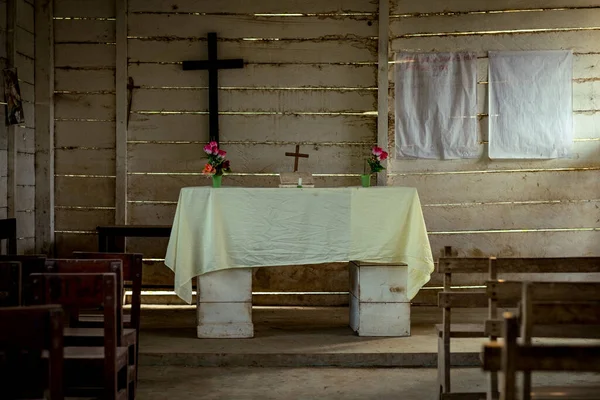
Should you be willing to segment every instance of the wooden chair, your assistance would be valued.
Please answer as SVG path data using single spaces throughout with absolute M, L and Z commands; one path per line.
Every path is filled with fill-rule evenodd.
M 0 307 L 18 307 L 21 303 L 21 264 L 18 262 L 4 262 L 0 261 Z
M 13 399 L 42 398 L 47 390 L 50 400 L 63 400 L 63 312 L 60 306 L 53 305 L 48 306 L 18 307 L 0 309 L 0 342 L 0 352 L 4 357 L 0 356 L 0 382 L 1 398 L 9 400 Z
M 40 273 L 44 272 L 46 256 L 40 255 L 0 255 L 0 262 L 18 262 L 21 266 L 21 275 L 20 280 L 21 286 L 20 290 L 21 292 L 21 296 L 19 305 L 33 305 L 33 295 L 31 286 L 31 282 L 29 278 L 30 274 L 35 273 Z
M 435 325 L 438 333 L 438 377 L 440 398 L 454 398 L 477 399 L 482 397 L 486 393 L 452 393 L 450 385 L 450 338 L 479 338 L 488 337 L 493 341 L 502 336 L 502 330 L 498 318 L 498 307 L 516 307 L 521 294 L 500 299 L 492 297 L 492 292 L 484 289 L 472 291 L 466 290 L 456 290 L 451 287 L 453 273 L 488 273 L 488 280 L 496 280 L 500 274 L 523 280 L 558 273 L 600 273 L 600 257 L 533 258 L 503 258 L 489 257 L 465 258 L 443 257 L 438 260 L 438 272 L 444 273 L 444 290 L 438 294 L 438 305 L 443 308 L 443 325 Z M 451 308 L 488 308 L 488 318 L 480 324 L 451 324 Z M 490 382 L 490 387 L 498 387 L 497 372 L 492 370 L 489 376 Z M 492 391 L 491 397 L 497 396 L 496 391 Z
M 0 240 L 7 240 L 7 254 L 17 254 L 17 241 L 16 218 L 9 218 L 0 220 Z
M 101 346 L 78 347 L 65 347 L 64 353 L 65 367 L 65 390 L 69 396 L 100 396 L 108 400 L 124 400 L 128 398 L 127 388 L 131 371 L 128 365 L 128 348 L 118 346 L 117 299 L 118 278 L 116 273 L 67 273 L 63 274 L 53 273 L 31 274 L 35 296 L 35 300 L 43 304 L 61 304 L 65 310 L 67 317 L 80 314 L 81 310 L 102 308 L 104 317 L 103 342 Z
M 135 370 L 129 373 L 131 379 L 129 393 L 131 399 L 135 398 L 135 390 L 137 379 L 137 348 L 138 330 L 129 328 L 124 328 L 123 319 L 123 264 L 120 258 L 107 258 L 105 259 L 46 259 L 46 273 L 115 273 L 117 278 L 116 288 L 118 295 L 116 300 L 117 308 L 116 320 L 117 324 L 117 346 L 129 348 L 129 366 Z M 74 320 L 71 327 L 65 329 L 65 341 L 68 346 L 101 346 L 105 337 L 102 328 L 104 322 L 103 316 L 92 315 L 91 318 L 82 315 L 71 313 Z
M 535 370 L 554 371 L 585 371 L 600 372 L 600 346 L 558 345 L 532 345 L 532 337 L 590 338 L 588 337 L 600 337 L 600 283 L 544 282 L 510 282 L 499 286 L 499 290 L 513 291 L 516 284 L 522 287 L 521 325 L 519 329 L 519 318 L 510 313 L 505 313 L 504 330 L 505 344 L 502 346 L 492 341 L 483 348 L 484 370 L 501 370 L 505 373 L 503 399 L 509 400 L 516 399 L 516 372 L 523 371 L 524 377 L 520 399 L 529 400 L 533 394 L 537 399 L 555 393 L 548 397 L 569 399 L 584 398 L 599 398 L 600 387 L 590 388 L 578 388 L 559 387 L 535 388 L 532 394 L 530 373 Z M 516 339 L 522 336 L 522 343 L 518 344 Z

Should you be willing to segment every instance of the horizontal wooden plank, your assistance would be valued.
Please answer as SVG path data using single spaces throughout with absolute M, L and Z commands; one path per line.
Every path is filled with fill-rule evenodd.
M 34 128 L 35 126 L 35 105 L 32 103 L 25 103 L 24 101 L 23 106 L 24 123 L 23 125 L 29 128 Z
M 463 292 L 459 291 L 454 291 L 450 292 L 446 292 L 440 293 L 438 298 L 440 307 L 459 308 L 483 308 L 487 306 L 488 299 L 486 292 L 473 292 L 467 291 Z
M 483 2 L 479 0 L 454 0 L 450 3 L 444 0 L 434 0 L 423 2 L 416 2 L 408 0 L 398 0 L 391 3 L 391 13 L 394 14 L 456 12 L 480 11 L 522 10 L 548 8 L 577 7 L 586 7 L 595 6 L 598 4 L 593 0 L 503 0 L 499 2 Z M 531 15 L 535 15 L 538 13 L 526 13 Z
M 230 41 L 218 43 L 219 58 L 241 58 L 253 63 L 342 63 L 377 62 L 377 41 L 369 39 L 355 40 L 303 41 Z M 207 58 L 207 47 L 204 40 L 160 40 L 128 39 L 128 55 L 131 62 L 181 62 L 185 60 L 201 60 Z
M 201 36 L 205 36 L 207 32 L 218 32 L 218 37 L 230 39 L 255 38 L 315 39 L 329 37 L 345 38 L 350 32 L 355 37 L 375 37 L 378 33 L 378 25 L 376 16 L 329 17 L 311 16 L 265 17 L 249 15 L 213 15 L 191 14 L 130 14 L 128 20 L 130 36 L 139 37 L 195 38 Z
M 110 69 L 94 70 L 81 70 L 57 68 L 55 71 L 55 90 L 60 91 L 77 91 L 81 92 L 94 91 L 115 91 L 115 71 Z
M 96 234 L 69 233 L 57 232 L 55 234 L 55 253 L 57 258 L 67 258 L 72 257 L 72 253 L 75 251 L 85 251 L 92 252 L 98 250 L 98 240 Z
M 430 232 L 445 232 L 471 230 L 527 229 L 564 228 L 585 228 L 600 227 L 600 200 L 582 202 L 568 202 L 544 204 L 468 204 L 457 206 L 446 206 L 424 207 L 423 212 L 427 228 Z
M 191 13 L 222 13 L 226 9 L 228 13 L 250 14 L 261 13 L 315 13 L 320 14 L 369 12 L 373 13 L 377 12 L 377 3 L 372 1 L 354 0 L 339 0 L 324 2 L 320 0 L 289 0 L 285 2 L 270 1 L 266 2 L 251 2 L 244 0 L 229 0 L 225 3 L 206 0 L 178 0 L 176 4 L 169 0 L 131 0 L 129 4 L 129 12 L 161 12 L 166 13 L 170 12 Z
M 16 186 L 16 200 L 17 198 L 16 207 L 16 211 L 30 211 L 35 210 L 35 191 L 36 187 L 33 185 L 20 185 L 20 184 Z
M 143 254 L 144 258 L 159 259 L 164 259 L 168 244 L 169 238 L 142 238 L 133 237 L 125 239 L 127 240 L 126 248 L 127 252 L 138 253 Z M 133 223 L 130 220 L 129 223 Z
M 34 8 L 31 4 L 24 1 L 16 1 L 16 18 L 17 26 L 21 27 L 31 32 L 35 32 L 34 15 Z
M 21 54 L 17 53 L 15 60 L 15 65 L 17 69 L 18 79 L 33 84 L 34 82 L 34 60 L 25 56 Z
M 106 18 L 115 16 L 115 4 L 114 0 L 57 0 L 54 4 L 54 17 L 85 17 L 89 18 L 94 17 L 99 17 Z
M 202 146 L 198 144 L 128 144 L 128 164 L 129 172 L 200 172 L 207 160 L 202 158 Z M 290 151 L 290 145 L 247 144 L 230 144 L 222 148 L 228 152 L 227 156 L 231 163 L 231 167 L 234 172 L 287 172 L 292 170 L 293 160 L 285 155 L 285 151 Z M 299 171 L 309 171 L 313 173 L 359 173 L 363 170 L 364 158 L 368 156 L 369 146 L 315 146 L 311 148 L 305 147 L 303 151 L 311 157 L 299 162 Z
M 598 179 L 598 170 L 589 170 L 587 171 L 555 171 L 521 172 L 484 173 L 445 175 L 396 175 L 388 178 L 388 185 L 413 187 L 417 188 L 421 203 L 425 205 L 430 204 L 480 203 L 499 202 L 524 201 L 548 201 L 589 200 L 598 198 L 598 190 L 596 186 Z M 468 190 L 457 190 L 457 188 L 468 188 Z
M 67 209 L 57 208 L 55 211 L 55 229 L 59 230 L 82 231 L 95 231 L 97 226 L 102 225 L 109 225 L 114 223 L 115 219 L 115 210 L 99 209 Z
M 21 93 L 22 100 L 26 102 L 33 103 L 35 103 L 35 88 L 33 84 L 26 82 L 21 81 L 20 83 L 19 81 L 19 86 Z
M 155 204 L 133 203 L 128 203 L 128 213 L 129 223 L 135 225 L 172 225 L 176 209 L 176 204 Z
M 544 276 L 549 274 L 556 275 L 560 273 L 569 273 L 573 275 L 581 273 L 600 273 L 600 257 L 594 257 L 577 256 L 569 257 L 532 257 L 526 256 L 522 258 L 517 256 L 500 256 L 494 261 L 496 270 L 499 274 L 503 274 L 502 279 L 522 280 L 526 280 L 521 274 L 528 275 L 533 274 Z M 486 257 L 443 257 L 438 259 L 438 271 L 442 273 L 447 272 L 482 273 L 489 273 L 490 258 Z
M 35 237 L 35 212 L 31 211 L 16 211 L 17 227 L 17 238 L 30 238 Z
M 35 38 L 34 34 L 20 27 L 16 27 L 16 51 L 30 58 L 35 58 Z
M 55 46 L 55 66 L 62 68 L 114 68 L 116 61 L 116 50 L 115 45 L 109 44 L 63 44 L 57 43 Z
M 377 110 L 377 92 L 373 90 L 293 90 L 242 90 L 219 90 L 219 111 L 224 112 L 307 112 L 373 112 Z M 138 89 L 132 105 L 132 112 L 141 111 L 208 111 L 208 89 Z
M 390 172 L 407 173 L 429 172 L 434 173 L 460 171 L 512 170 L 533 169 L 577 168 L 594 167 L 600 166 L 600 141 L 593 141 L 591 142 L 574 142 L 570 158 L 545 160 L 490 160 L 487 156 L 487 145 L 481 145 L 481 158 L 473 159 L 441 160 L 427 160 L 423 159 L 413 160 L 391 160 Z
M 64 175 L 94 175 L 115 176 L 115 151 L 108 149 L 85 149 L 55 149 L 55 174 Z
M 35 153 L 35 129 L 31 128 L 17 127 L 16 130 L 16 138 L 17 152 L 30 153 L 32 154 Z
M 157 287 L 155 286 L 164 287 L 174 287 L 174 272 L 162 262 L 152 261 L 144 261 L 143 265 L 142 282 L 143 287 Z M 195 282 L 195 278 L 193 281 L 193 287 L 196 287 Z
M 193 186 L 208 186 L 212 185 L 212 180 L 202 175 L 139 175 L 135 174 L 128 176 L 128 199 L 131 201 L 177 201 L 181 188 Z M 278 187 L 279 183 L 279 175 L 242 175 L 228 174 L 223 179 L 223 186 L 242 187 Z M 337 187 L 358 186 L 360 183 L 360 176 L 314 176 L 315 187 Z M 372 177 L 372 184 L 375 185 L 375 177 Z
M 285 140 L 287 142 L 361 142 L 376 141 L 376 118 L 372 116 L 334 115 L 221 115 L 219 118 L 221 142 L 245 140 L 257 142 L 269 142 Z M 128 132 L 128 141 L 198 141 L 207 140 L 209 124 L 208 115 L 185 114 L 181 115 L 160 115 L 132 114 Z M 281 132 L 286 132 L 283 138 Z
M 494 255 L 500 257 L 535 257 L 600 256 L 600 249 L 598 245 L 600 238 L 600 230 L 594 231 L 546 231 L 474 233 L 448 234 L 441 234 L 429 235 L 432 250 L 434 257 L 441 255 L 445 246 L 451 246 L 458 256 L 485 256 Z
M 68 94 L 58 93 L 54 95 L 55 103 L 55 117 L 59 119 L 88 119 L 111 120 L 115 119 L 115 94 Z
M 573 110 L 600 110 L 600 96 L 599 92 L 600 88 L 600 81 L 591 81 L 587 82 L 575 83 L 573 87 Z
M 535 33 L 495 34 L 484 35 L 480 34 L 442 37 L 393 38 L 391 45 L 394 52 L 410 50 L 411 51 L 473 51 L 483 55 L 489 51 L 516 50 L 537 50 L 546 48 L 570 50 L 581 53 L 597 52 L 597 44 L 600 39 L 600 30 L 590 30 L 586 31 L 570 31 Z
M 54 39 L 56 43 L 73 43 L 77 42 L 96 43 L 115 43 L 115 20 L 93 19 L 56 19 L 54 22 Z
M 115 207 L 115 179 L 103 177 L 77 177 L 55 176 L 55 206 L 62 206 L 93 207 Z
M 600 17 L 600 9 L 569 9 L 565 8 L 533 13 L 524 12 L 510 13 L 497 13 L 450 15 L 438 15 L 419 18 L 410 18 L 392 19 L 390 23 L 390 29 L 392 36 L 398 36 L 420 34 L 438 34 L 443 37 L 440 32 L 449 33 L 466 32 L 471 33 L 497 31 L 516 31 L 524 29 L 548 29 L 597 27 L 597 21 Z
M 375 65 L 337 65 L 281 64 L 276 65 L 266 64 L 247 64 L 241 69 L 234 69 L 220 72 L 220 87 L 275 87 L 286 88 L 319 87 L 353 88 L 362 87 L 370 88 L 377 87 L 377 69 Z M 136 85 L 144 87 L 208 87 L 208 73 L 200 71 L 195 72 L 183 70 L 181 64 L 130 64 L 128 72 L 134 79 Z
M 35 185 L 35 155 L 28 153 L 23 153 L 17 152 L 16 169 L 16 185 Z
M 55 147 L 86 147 L 110 149 L 115 147 L 115 122 L 90 121 L 55 121 Z

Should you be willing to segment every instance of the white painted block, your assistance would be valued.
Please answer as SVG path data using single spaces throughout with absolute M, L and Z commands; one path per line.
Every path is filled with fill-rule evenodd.
M 198 321 L 197 332 L 199 338 L 253 338 L 252 307 L 252 302 L 205 302 L 197 302 L 197 317 Z
M 406 289 L 407 285 L 408 266 L 404 264 L 381 264 L 365 263 L 354 261 L 349 264 L 350 284 L 350 292 L 362 302 L 409 302 Z
M 401 337 L 410 336 L 410 302 L 396 303 L 374 303 L 360 302 L 357 297 L 350 295 L 350 327 L 360 336 L 370 336 Z
M 217 271 L 204 274 L 198 277 L 199 302 L 252 302 L 252 272 L 251 268 L 236 268 Z

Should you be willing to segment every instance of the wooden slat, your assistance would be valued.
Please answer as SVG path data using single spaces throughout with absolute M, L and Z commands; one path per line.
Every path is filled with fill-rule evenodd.
M 17 21 L 17 26 L 25 29 L 30 32 L 35 32 L 34 19 L 34 7 L 30 4 L 24 1 L 17 1 L 16 3 Z
M 131 203 L 128 206 L 129 223 L 135 225 L 171 225 L 175 214 L 176 204 L 155 204 Z
M 594 0 L 504 0 L 500 3 L 496 2 L 483 2 L 479 0 L 454 0 L 450 3 L 444 0 L 432 0 L 425 2 L 418 2 L 404 1 L 392 2 L 392 9 L 394 14 L 410 14 L 444 12 L 507 10 L 539 9 L 543 7 L 552 8 L 569 6 L 572 7 L 587 7 L 597 5 Z M 538 13 L 532 13 L 529 15 L 535 15 Z
M 518 370 L 553 371 L 585 371 L 596 372 L 600 371 L 600 364 L 597 359 L 600 359 L 600 346 L 588 345 L 556 345 L 552 346 L 534 345 L 532 346 L 519 346 L 517 362 Z
M 16 205 L 16 211 L 28 211 L 35 210 L 35 196 L 36 186 L 32 185 L 17 185 L 16 190 L 18 201 Z
M 17 225 L 17 238 L 31 238 L 35 237 L 35 213 L 32 211 L 16 211 Z
M 320 0 L 295 0 L 283 2 L 270 1 L 266 2 L 250 2 L 243 0 L 231 0 L 226 3 L 227 12 L 234 13 L 250 14 L 259 13 L 319 13 L 324 14 L 354 12 L 377 12 L 377 2 L 366 2 L 362 0 L 339 0 L 324 2 Z M 207 0 L 178 0 L 176 4 L 168 0 L 133 0 L 129 2 L 129 12 L 176 12 L 187 13 L 191 12 L 198 13 L 222 13 L 224 4 L 220 2 L 215 2 Z
M 86 121 L 55 121 L 55 141 L 56 147 L 88 147 L 110 149 L 114 149 L 115 145 L 115 126 L 114 122 Z M 85 135 L 81 134 L 85 131 Z
M 18 152 L 34 154 L 35 152 L 35 129 L 29 128 L 18 127 L 16 130 L 17 140 L 17 150 Z
M 576 283 L 556 282 L 535 282 L 528 285 L 528 294 L 530 294 L 533 302 L 558 301 L 563 301 L 568 298 L 568 302 L 585 301 L 591 302 L 592 301 L 596 302 L 600 301 L 600 282 L 580 282 Z M 598 269 L 600 270 L 600 257 L 597 262 Z
M 65 258 L 72 257 L 73 251 L 97 251 L 98 247 L 96 234 L 65 233 L 58 232 L 55 234 L 56 240 L 56 257 L 61 258 Z
M 581 200 L 594 199 L 599 195 L 596 186 L 598 173 L 597 169 L 587 171 L 554 171 L 483 173 L 445 175 L 397 175 L 390 177 L 390 185 L 416 187 L 422 204 L 436 204 L 517 201 L 534 201 Z M 470 190 L 453 190 L 457 187 L 464 187 Z
M 455 32 L 510 31 L 524 29 L 553 29 L 569 27 L 577 28 L 590 27 L 597 27 L 597 21 L 600 17 L 600 9 L 560 9 L 534 13 L 503 13 L 469 14 L 446 16 L 432 16 L 421 18 L 404 18 L 391 20 L 390 29 L 394 36 L 410 35 L 420 33 L 431 33 L 436 34 L 440 32 L 448 33 Z
M 22 81 L 19 83 L 21 91 L 21 96 L 24 101 L 30 103 L 34 103 L 35 101 L 35 85 L 25 82 Z
M 200 158 L 202 153 L 201 145 L 197 144 L 129 144 L 129 172 L 197 172 L 201 171 L 206 161 Z M 293 168 L 289 157 L 285 157 L 285 152 L 289 150 L 289 146 L 256 144 L 257 145 L 231 144 L 222 148 L 228 152 L 227 156 L 231 161 L 231 167 L 234 171 L 245 172 L 285 172 Z M 311 156 L 300 164 L 299 170 L 315 173 L 360 173 L 363 169 L 364 158 L 368 153 L 369 146 L 324 146 L 303 149 Z
M 241 69 L 234 69 L 222 72 L 220 84 L 221 87 L 319 87 L 329 87 L 352 88 L 360 87 L 371 88 L 376 87 L 376 78 L 377 70 L 375 65 L 325 65 L 297 64 L 281 64 L 277 65 L 265 64 L 251 64 L 252 60 L 247 61 L 251 63 L 246 65 Z M 193 73 L 183 70 L 180 64 L 129 64 L 129 74 L 135 79 L 135 84 L 145 87 L 208 87 L 208 74 L 200 71 Z
M 114 91 L 115 75 L 114 71 L 109 69 L 95 70 L 78 70 L 57 68 L 55 72 L 55 89 L 58 91 L 78 91 L 82 92 L 93 91 Z
M 174 287 L 174 273 L 163 262 L 153 261 L 144 261 L 143 267 L 142 284 L 143 287 Z
M 114 207 L 114 195 L 115 187 L 114 178 L 98 177 L 72 177 L 56 176 L 55 197 L 56 206 L 96 207 Z
M 139 238 L 134 237 L 130 238 L 127 238 L 127 252 L 136 253 L 142 253 L 144 258 L 164 259 L 166 252 L 168 244 L 169 238 Z
M 65 67 L 90 68 L 114 68 L 115 64 L 115 46 L 108 44 L 82 44 L 77 43 L 73 44 L 55 44 L 55 66 L 65 68 Z
M 17 27 L 16 36 L 16 51 L 32 59 L 35 58 L 35 53 L 34 34 L 20 27 Z
M 372 90 L 349 91 L 341 90 L 300 90 L 296 91 L 284 90 L 245 90 L 223 90 L 219 92 L 220 112 L 327 112 L 371 112 L 377 110 L 377 92 Z M 208 89 L 196 89 L 192 90 L 184 89 L 138 89 L 136 93 L 136 98 L 132 105 L 132 111 L 208 111 Z
M 115 184 L 116 188 L 115 195 L 115 223 L 120 224 L 124 224 L 128 223 L 127 210 L 127 132 L 129 116 L 129 101 L 130 94 L 128 72 L 128 28 L 130 20 L 127 11 L 128 4 L 126 0 L 115 0 L 116 32 L 116 54 L 115 89 L 115 111 L 116 115 L 115 146 L 116 175 Z
M 27 128 L 34 128 L 35 126 L 35 105 L 32 103 L 28 103 L 24 102 L 23 105 L 23 112 L 25 121 L 24 124 Z
M 95 175 L 114 176 L 115 172 L 115 157 L 114 150 L 104 149 L 56 149 L 55 154 L 55 173 L 61 175 L 67 175 L 71 174 L 80 175 L 84 174 Z
M 591 200 L 587 202 L 570 202 L 543 204 L 469 204 L 457 206 L 429 207 L 423 207 L 423 213 L 428 230 L 433 231 L 475 230 L 555 228 L 600 227 L 600 218 L 590 218 L 590 216 L 599 214 L 600 200 Z M 485 218 L 480 217 L 485 214 Z
M 19 79 L 29 83 L 34 83 L 34 60 L 25 56 L 21 54 L 17 53 L 15 62 L 15 66 L 18 70 L 18 77 Z
M 93 210 L 85 209 L 63 209 L 59 208 L 55 210 L 55 225 L 57 230 L 64 230 L 79 231 L 83 230 L 90 231 L 94 231 L 98 225 L 109 225 L 114 223 L 115 210 L 97 209 Z
M 56 17 L 114 17 L 115 13 L 115 9 L 114 0 L 57 0 L 54 7 Z
M 115 20 L 73 19 L 59 19 L 54 21 L 55 42 L 60 43 L 72 43 L 76 42 L 99 43 L 115 42 Z
M 35 154 L 23 153 L 18 152 L 16 160 L 16 185 L 35 185 Z
M 194 38 L 203 36 L 208 32 L 217 32 L 220 38 L 240 39 L 245 38 L 259 38 L 314 39 L 328 37 L 343 37 L 350 33 L 355 37 L 377 37 L 377 20 L 372 16 L 360 16 L 333 18 L 325 18 L 309 16 L 291 17 L 267 17 L 240 15 L 235 16 L 183 14 L 131 14 L 128 34 L 135 37 L 151 37 Z
M 534 273 L 559 272 L 600 272 L 600 257 L 570 257 L 566 256 L 562 257 L 542 257 L 538 258 L 534 257 L 526 258 L 516 256 L 514 257 L 500 257 L 496 259 L 496 268 L 499 273 L 517 273 L 521 272 Z M 438 263 L 438 272 L 456 272 L 460 271 L 469 272 L 484 272 L 488 271 L 489 265 L 489 259 L 486 257 L 455 257 L 447 258 L 441 257 Z
M 0 197 L 0 208 L 2 208 L 6 214 L 7 210 L 7 195 L 6 197 L 7 189 L 7 176 L 0 176 L 0 193 L 4 194 Z M 2 153 L 6 153 L 6 151 L 1 151 L 0 154 Z M 6 171 L 2 171 L 4 175 L 6 174 Z M 7 216 L 6 216 L 2 218 L 7 218 Z
M 208 186 L 212 185 L 212 180 L 202 175 L 141 175 L 133 174 L 128 176 L 129 194 L 129 200 L 134 201 L 171 201 L 175 202 L 178 200 L 180 189 L 184 187 L 197 186 Z M 240 175 L 228 174 L 223 179 L 223 186 L 242 187 L 278 187 L 279 183 L 279 175 Z M 360 177 L 358 176 L 314 176 L 315 187 L 339 187 L 358 186 L 360 183 Z
M 115 94 L 55 94 L 55 114 L 57 118 L 89 119 L 110 120 L 115 120 Z
M 600 110 L 600 97 L 598 94 L 598 90 L 600 90 L 600 81 L 592 81 L 588 82 L 575 83 L 573 86 L 573 110 Z
M 322 42 L 308 41 L 267 41 L 263 42 L 249 41 L 231 41 L 220 43 L 218 49 L 220 58 L 242 58 L 257 63 L 310 63 L 375 62 L 377 44 L 376 40 L 364 39 L 362 40 L 334 40 Z M 205 41 L 181 40 L 155 40 L 129 39 L 129 53 L 130 61 L 157 62 L 181 62 L 185 60 L 201 60 L 207 58 L 207 48 Z
M 485 292 L 466 292 L 468 291 L 461 292 L 458 291 L 454 292 L 440 292 L 438 296 L 439 307 L 462 308 L 482 308 L 487 307 L 487 296 Z
M 284 140 L 291 142 L 320 142 L 324 140 L 328 142 L 376 142 L 376 119 L 372 116 L 336 115 L 221 115 L 220 120 L 220 142 L 244 140 L 260 142 L 267 142 Z M 208 139 L 208 115 L 156 115 L 132 114 L 128 132 L 128 140 L 159 141 L 202 141 Z M 134 94 L 134 105 L 137 99 Z M 281 132 L 286 132 L 283 138 Z

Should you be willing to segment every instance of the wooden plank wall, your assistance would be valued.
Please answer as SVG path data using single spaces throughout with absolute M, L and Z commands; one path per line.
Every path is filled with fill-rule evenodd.
M 74 250 L 94 250 L 98 247 L 95 232 L 96 225 L 115 223 L 115 36 L 114 0 L 54 0 L 55 68 L 55 218 L 56 252 L 58 256 L 68 256 Z
M 202 149 L 208 138 L 207 92 L 208 76 L 207 71 L 182 71 L 181 61 L 207 59 L 206 33 L 213 31 L 219 35 L 218 52 L 219 58 L 244 58 L 244 69 L 220 71 L 220 101 L 221 147 L 227 151 L 235 173 L 224 178 L 224 185 L 274 187 L 279 183 L 276 173 L 293 170 L 293 159 L 283 155 L 299 142 L 301 151 L 310 154 L 310 158 L 300 160 L 300 169 L 317 175 L 317 186 L 345 186 L 358 184 L 364 158 L 376 140 L 377 78 L 377 3 L 361 0 L 282 2 L 267 0 L 255 1 L 129 0 L 129 75 L 140 88 L 134 91 L 128 137 L 129 222 L 137 224 L 171 224 L 180 187 L 211 184 L 200 172 L 203 166 Z M 332 291 L 347 290 L 347 273 L 344 265 L 305 267 L 255 269 L 254 289 L 260 291 Z M 170 272 L 162 264 L 167 240 L 129 240 L 128 249 L 142 251 L 156 265 L 147 265 L 146 271 L 155 271 L 145 283 L 172 286 Z
M 458 256 L 538 256 L 542 257 L 600 255 L 600 99 L 597 92 L 600 79 L 600 7 L 596 0 L 533 0 L 484 2 L 479 0 L 434 0 L 421 2 L 398 0 L 391 2 L 390 32 L 392 56 L 399 51 L 476 51 L 478 55 L 478 86 L 480 158 L 472 160 L 435 161 L 431 160 L 399 160 L 390 162 L 389 185 L 416 186 L 420 195 L 434 256 L 440 256 L 444 246 L 452 246 Z M 542 161 L 512 161 L 490 160 L 487 156 L 487 50 L 539 50 L 572 49 L 574 53 L 574 105 L 575 139 L 571 158 Z M 393 84 L 390 93 L 390 113 L 389 148 L 394 150 L 393 101 Z M 389 78 L 394 81 L 393 67 Z
M 0 218 L 7 218 L 8 214 L 8 173 L 9 169 L 8 162 L 8 129 L 3 122 L 0 126 Z M 7 29 L 7 7 L 6 0 L 0 1 L 0 69 L 6 68 L 7 64 L 6 31 Z M 2 105 L 0 108 L 0 117 L 4 122 L 6 118 L 6 102 L 2 94 Z M 4 82 L 0 79 L 0 89 L 4 94 Z

